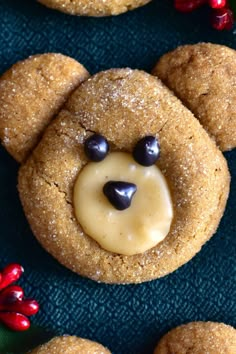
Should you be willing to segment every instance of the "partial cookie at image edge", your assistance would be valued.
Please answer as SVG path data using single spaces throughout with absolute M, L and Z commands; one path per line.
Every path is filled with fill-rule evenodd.
M 169 354 L 173 353 L 178 354 L 201 354 L 205 353 L 212 354 L 236 354 L 236 331 L 233 327 L 223 323 L 211 322 L 192 322 L 187 324 L 174 328 L 162 337 L 154 351 L 154 354 Z
M 96 342 L 90 340 L 77 337 L 73 336 L 64 335 L 64 336 L 54 338 L 47 343 L 40 346 L 27 353 L 28 354 L 73 354 L 77 353 L 84 354 L 112 354 L 109 350 L 100 344 Z
M 102 0 L 104 1 L 96 0 L 93 1 L 89 0 L 76 0 L 72 1 L 68 0 L 37 0 L 42 4 L 48 7 L 65 13 L 70 15 L 98 17 L 118 15 L 133 9 L 137 8 L 146 4 L 152 0 Z

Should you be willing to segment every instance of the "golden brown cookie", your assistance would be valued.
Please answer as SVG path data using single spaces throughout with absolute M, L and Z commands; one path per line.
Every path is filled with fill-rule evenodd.
M 99 17 L 104 16 L 117 15 L 144 5 L 152 0 L 72 0 L 74 1 L 68 0 L 37 0 L 41 3 L 45 5 L 50 8 L 51 8 L 73 15 L 92 16 Z
M 153 70 L 153 74 L 158 76 L 182 101 L 194 114 L 199 120 L 203 126 L 216 141 L 222 151 L 229 150 L 236 147 L 236 112 L 235 108 L 236 102 L 236 51 L 225 46 L 208 43 L 201 43 L 199 44 L 182 46 L 171 52 L 164 55 L 155 66 Z
M 42 133 L 51 120 L 58 112 L 73 90 L 83 81 L 88 77 L 88 73 L 84 67 L 72 58 L 59 54 L 44 54 L 31 57 L 14 65 L 0 79 L 0 138 L 2 143 L 11 155 L 19 162 L 24 161 L 27 156 L 37 143 Z
M 73 336 L 63 336 L 61 337 L 56 337 L 51 340 L 47 343 L 38 347 L 28 354 L 107 354 L 112 353 L 100 344 L 89 340 L 80 338 Z
M 81 84 L 72 95 L 58 116 L 47 129 L 42 139 L 25 164 L 20 168 L 18 186 L 23 207 L 33 232 L 43 247 L 61 263 L 75 272 L 95 280 L 111 283 L 137 283 L 161 277 L 175 270 L 193 257 L 216 230 L 223 213 L 228 195 L 230 179 L 226 162 L 222 154 L 189 110 L 155 77 L 141 71 L 128 69 L 114 69 L 99 73 Z M 90 236 L 85 234 L 74 216 L 73 193 L 75 180 L 83 167 L 89 162 L 84 152 L 84 141 L 92 132 L 100 133 L 107 138 L 112 151 L 121 151 L 132 152 L 134 145 L 142 137 L 150 134 L 159 138 L 161 149 L 161 156 L 157 164 L 165 176 L 171 191 L 174 209 L 174 217 L 169 234 L 161 243 L 144 253 L 128 256 L 112 253 L 101 248 Z
M 158 344 L 153 354 L 224 354 L 236 354 L 236 330 L 232 327 L 223 323 L 209 322 L 193 322 L 178 327 L 172 330 L 164 336 Z

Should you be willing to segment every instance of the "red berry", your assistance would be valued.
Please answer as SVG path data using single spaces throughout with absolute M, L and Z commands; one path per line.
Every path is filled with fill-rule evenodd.
M 22 300 L 24 296 L 24 292 L 22 288 L 19 286 L 15 285 L 11 285 L 0 292 L 0 308 L 1 306 L 1 305 L 8 304 L 14 302 L 18 300 L 20 301 Z
M 30 326 L 30 322 L 27 317 L 19 313 L 5 312 L 0 312 L 0 321 L 4 324 L 11 329 L 15 331 L 23 331 L 27 330 Z
M 227 8 L 223 8 L 219 9 L 215 9 L 212 14 L 211 19 L 211 23 L 213 28 L 219 30 L 227 29 L 228 30 L 232 28 L 233 26 L 233 14 L 231 10 Z
M 210 7 L 211 7 L 215 9 L 221 8 L 225 7 L 226 4 L 226 0 L 209 0 L 209 3 Z
M 27 300 L 19 301 L 17 302 L 15 307 L 15 311 L 18 312 L 22 313 L 23 315 L 30 316 L 35 315 L 39 310 L 39 305 L 37 301 L 32 299 L 25 299 Z M 17 309 L 18 306 L 19 312 Z
M 226 31 L 227 30 L 231 30 L 233 28 L 234 22 L 234 17 L 233 13 L 229 8 L 228 11 L 228 20 L 225 26 Z
M 0 322 L 1 322 L 11 329 L 17 331 L 22 331 L 27 330 L 30 326 L 30 322 L 26 316 L 30 316 L 36 314 L 39 310 L 39 305 L 37 301 L 30 299 L 24 299 L 24 293 L 23 289 L 19 286 L 10 284 L 18 280 L 24 271 L 22 267 L 18 264 L 11 264 L 3 269 L 2 273 L 0 273 Z
M 22 301 L 16 300 L 15 302 L 4 304 L 6 305 L 0 305 L 0 311 L 17 312 L 22 314 L 26 316 L 31 316 L 36 314 L 39 310 L 39 305 L 36 300 L 27 299 Z
M 207 2 L 207 0 L 174 0 L 174 5 L 175 9 L 181 12 L 190 12 L 196 9 L 201 6 Z
M 9 265 L 3 269 L 2 274 L 2 279 L 0 285 L 0 290 L 6 287 L 12 283 L 18 280 L 22 274 L 24 270 L 23 267 L 18 264 L 11 264 Z

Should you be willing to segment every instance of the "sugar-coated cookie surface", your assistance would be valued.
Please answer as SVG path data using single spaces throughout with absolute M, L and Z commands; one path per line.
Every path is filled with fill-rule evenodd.
M 236 330 L 232 327 L 223 323 L 209 322 L 193 322 L 178 327 L 172 330 L 163 337 L 158 344 L 153 354 L 224 354 L 236 354 Z
M 23 207 L 33 232 L 43 247 L 65 266 L 82 275 L 98 281 L 113 283 L 137 283 L 161 277 L 175 270 L 193 257 L 216 230 L 224 210 L 229 190 L 229 175 L 226 162 L 222 154 L 193 115 L 157 78 L 142 71 L 127 69 L 113 69 L 96 75 L 81 84 L 72 95 L 58 116 L 47 129 L 41 141 L 19 172 L 19 191 Z M 101 248 L 92 238 L 85 234 L 75 218 L 73 203 L 73 190 L 75 181 L 81 169 L 89 162 L 84 152 L 84 141 L 93 131 L 105 136 L 109 143 L 112 151 L 132 152 L 133 147 L 140 138 L 150 134 L 159 138 L 161 149 L 161 156 L 157 164 L 167 180 L 173 200 L 174 216 L 170 232 L 162 242 L 146 252 L 132 256 L 126 256 L 109 252 Z
M 51 340 L 47 343 L 38 347 L 29 353 L 27 354 L 85 354 L 110 354 L 111 352 L 100 344 L 89 340 L 80 338 L 73 336 L 64 336 L 60 337 L 56 337 Z
M 73 15 L 92 16 L 101 17 L 99 16 L 104 16 L 117 15 L 144 5 L 152 0 L 72 0 L 74 1 L 68 0 L 37 0 L 48 7 Z
M 183 102 L 195 115 L 199 120 L 203 126 L 216 141 L 222 151 L 229 150 L 236 146 L 236 51 L 226 46 L 208 43 L 201 43 L 197 44 L 181 46 L 169 53 L 163 55 L 153 70 L 153 74 L 158 76 Z
M 0 79 L 0 138 L 4 146 L 13 157 L 19 162 L 23 162 L 33 148 L 34 148 L 45 128 L 64 103 L 74 89 L 84 80 L 88 77 L 88 73 L 84 67 L 75 60 L 61 54 L 54 54 L 51 53 L 33 56 L 12 66 Z

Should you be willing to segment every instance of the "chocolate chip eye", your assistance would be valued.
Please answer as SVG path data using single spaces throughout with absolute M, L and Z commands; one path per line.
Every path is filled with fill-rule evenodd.
M 160 155 L 160 146 L 158 140 L 153 136 L 147 136 L 138 141 L 138 142 L 134 148 L 133 153 L 133 157 L 138 164 L 145 166 L 150 166 L 154 164 L 158 159 Z
M 108 142 L 102 135 L 98 134 L 93 134 L 93 135 L 86 139 L 84 145 L 84 149 L 87 156 L 91 161 L 98 162 L 103 160 L 107 155 L 109 150 L 109 146 Z

